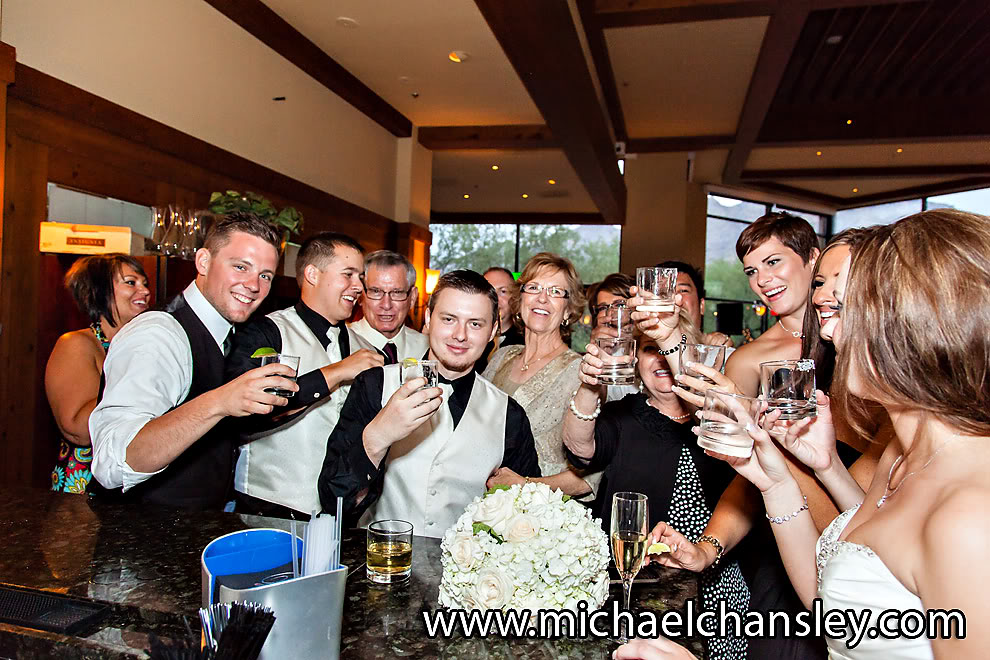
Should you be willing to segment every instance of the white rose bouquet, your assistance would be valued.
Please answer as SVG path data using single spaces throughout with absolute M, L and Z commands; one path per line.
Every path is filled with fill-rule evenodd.
M 607 569 L 610 556 L 606 534 L 587 508 L 542 483 L 528 483 L 521 486 L 498 486 L 473 501 L 454 525 L 446 531 L 441 543 L 442 576 L 438 604 L 449 608 L 518 610 L 561 609 L 577 610 L 578 603 L 585 601 L 591 610 L 599 608 L 608 596 L 609 579 Z

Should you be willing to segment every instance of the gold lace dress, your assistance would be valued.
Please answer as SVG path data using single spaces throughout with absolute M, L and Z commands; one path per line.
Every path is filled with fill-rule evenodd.
M 591 488 L 591 493 L 577 499 L 588 502 L 594 500 L 602 476 L 601 472 L 587 474 L 569 464 L 564 453 L 562 437 L 563 421 L 571 396 L 580 384 L 579 375 L 581 356 L 569 349 L 549 362 L 522 385 L 510 379 L 510 375 L 516 361 L 522 358 L 524 345 L 513 345 L 499 349 L 492 357 L 482 376 L 508 394 L 524 408 L 531 425 L 541 470 L 543 476 L 552 476 L 569 469 L 583 478 Z

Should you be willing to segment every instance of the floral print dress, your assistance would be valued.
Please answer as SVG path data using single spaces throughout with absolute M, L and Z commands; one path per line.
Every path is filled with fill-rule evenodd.
M 87 486 L 92 477 L 90 466 L 92 461 L 92 446 L 84 447 L 73 445 L 61 439 L 57 463 L 51 474 L 52 490 L 58 492 L 85 494 Z

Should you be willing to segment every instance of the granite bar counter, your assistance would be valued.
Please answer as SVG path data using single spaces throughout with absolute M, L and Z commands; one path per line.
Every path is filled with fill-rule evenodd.
M 58 594 L 111 606 L 109 614 L 96 626 L 73 637 L 0 623 L 0 658 L 82 658 L 117 659 L 145 657 L 150 632 L 166 639 L 188 639 L 187 626 L 198 633 L 198 610 L 201 598 L 200 553 L 217 536 L 252 527 L 288 528 L 288 521 L 210 512 L 195 513 L 37 490 L 0 488 L 0 535 L 5 547 L 0 559 L 0 584 Z M 346 585 L 341 658 L 420 657 L 479 658 L 608 658 L 616 645 L 608 640 L 562 638 L 553 640 L 494 638 L 431 639 L 427 636 L 422 612 L 436 610 L 441 569 L 438 539 L 415 538 L 412 577 L 403 585 L 379 586 L 367 580 L 364 570 L 364 530 L 346 531 L 341 555 L 351 572 Z M 689 573 L 659 569 L 655 579 L 637 582 L 633 589 L 633 609 L 677 610 L 696 595 L 696 579 Z M 700 646 L 693 639 L 685 643 L 700 656 Z M 611 596 L 619 598 L 622 588 L 615 583 Z

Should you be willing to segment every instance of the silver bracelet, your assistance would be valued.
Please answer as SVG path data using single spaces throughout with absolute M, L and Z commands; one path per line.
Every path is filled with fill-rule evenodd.
M 803 496 L 804 502 L 802 506 L 790 514 L 782 516 L 771 516 L 768 512 L 766 515 L 767 520 L 774 524 L 783 524 L 794 518 L 803 511 L 808 510 L 807 496 Z
M 598 399 L 595 411 L 590 414 L 583 414 L 578 411 L 576 407 L 574 398 L 576 397 L 578 390 L 575 390 L 572 394 L 569 404 L 569 409 L 574 415 L 574 416 L 583 421 L 593 421 L 600 415 L 601 409 L 601 398 Z

